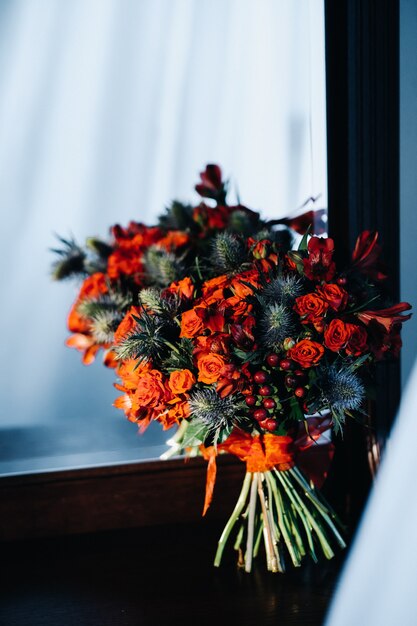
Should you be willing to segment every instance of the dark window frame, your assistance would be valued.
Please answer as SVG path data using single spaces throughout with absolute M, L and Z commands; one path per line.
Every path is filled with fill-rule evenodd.
M 399 270 L 399 31 L 399 0 L 325 0 L 329 218 L 329 233 L 336 240 L 341 261 L 346 260 L 358 233 L 365 229 L 378 229 L 384 244 L 385 257 L 391 269 L 390 293 L 393 299 L 398 298 Z M 181 460 L 131 464 L 6 477 L 0 478 L 0 539 L 7 540 L 165 523 L 192 522 L 200 516 L 205 480 L 205 462 L 201 459 L 192 459 L 186 463 Z M 366 461 L 366 439 L 362 427 L 353 424 L 348 427 L 344 441 L 339 444 L 329 483 L 352 524 L 357 520 L 368 493 L 370 477 Z M 388 432 L 398 405 L 400 392 L 399 364 L 387 364 L 379 373 L 380 390 L 373 414 L 379 438 L 383 439 Z M 242 464 L 234 458 L 220 458 L 219 484 L 210 516 L 225 519 L 230 510 L 230 490 L 237 491 L 244 469 Z

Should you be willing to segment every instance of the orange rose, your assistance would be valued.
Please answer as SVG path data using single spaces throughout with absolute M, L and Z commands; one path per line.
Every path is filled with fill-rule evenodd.
M 324 354 L 324 349 L 322 345 L 316 342 L 307 339 L 303 339 L 292 347 L 287 353 L 288 357 L 299 364 L 302 368 L 307 368 L 317 364 Z
M 315 293 L 310 293 L 296 298 L 296 303 L 293 308 L 300 315 L 302 324 L 312 323 L 320 333 L 323 329 L 323 316 L 325 315 L 328 308 L 328 303 Z
M 204 328 L 202 320 L 193 308 L 192 310 L 186 311 L 182 314 L 181 323 L 181 330 L 180 337 L 190 338 L 194 337 L 202 332 Z
M 339 351 L 345 347 L 350 337 L 350 330 L 349 325 L 345 324 L 342 320 L 338 319 L 333 319 L 328 326 L 325 331 L 324 336 L 324 342 L 327 348 L 335 352 Z
M 197 364 L 199 372 L 198 377 L 198 381 L 208 384 L 216 383 L 220 378 L 222 369 L 225 365 L 225 361 L 223 357 L 216 353 L 209 353 L 207 354 L 203 354 L 197 358 Z
M 168 385 L 171 390 L 174 394 L 180 394 L 185 393 L 190 390 L 196 381 L 195 377 L 191 371 L 187 369 L 178 370 L 171 372 Z
M 163 374 L 158 370 L 151 370 L 146 373 L 139 379 L 137 388 L 135 394 L 135 398 L 139 405 L 148 408 L 154 408 L 159 406 L 166 400 L 167 392 L 163 379 Z
M 348 293 L 344 289 L 340 287 L 336 284 L 325 284 L 318 287 L 317 291 L 320 295 L 329 305 L 334 311 L 342 310 L 345 308 L 348 300 Z

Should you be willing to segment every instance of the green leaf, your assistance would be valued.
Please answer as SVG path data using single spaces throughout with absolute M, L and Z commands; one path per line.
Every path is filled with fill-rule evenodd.
M 308 249 L 308 237 L 310 233 L 311 229 L 311 225 L 310 224 L 306 231 L 301 240 L 298 249 L 298 251 L 307 251 Z
M 191 420 L 185 432 L 184 438 L 181 444 L 183 448 L 197 446 L 202 444 L 206 440 L 209 428 L 209 427 L 200 420 L 196 418 Z

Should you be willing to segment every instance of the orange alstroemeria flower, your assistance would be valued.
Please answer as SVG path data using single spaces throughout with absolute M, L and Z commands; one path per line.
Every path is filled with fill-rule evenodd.
M 169 231 L 166 236 L 158 241 L 158 246 L 170 252 L 179 248 L 185 245 L 190 241 L 190 237 L 187 233 L 180 231 Z

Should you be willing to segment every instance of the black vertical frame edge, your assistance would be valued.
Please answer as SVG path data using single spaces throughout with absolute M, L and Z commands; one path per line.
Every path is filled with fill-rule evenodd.
M 363 229 L 378 230 L 384 250 L 384 260 L 390 268 L 390 279 L 386 286 L 388 297 L 398 301 L 400 249 L 399 226 L 399 0 L 325 0 L 326 74 L 329 223 L 329 234 L 336 240 L 340 264 L 347 263 L 357 236 Z M 347 513 L 352 527 L 356 524 L 365 503 L 371 481 L 366 461 L 367 453 L 363 427 L 351 423 L 343 442 L 338 441 L 334 475 L 334 491 L 337 483 L 343 486 L 344 502 L 339 504 Z M 400 367 L 398 362 L 380 365 L 377 375 L 378 390 L 372 418 L 379 439 L 382 443 L 389 432 L 398 407 L 400 395 Z

